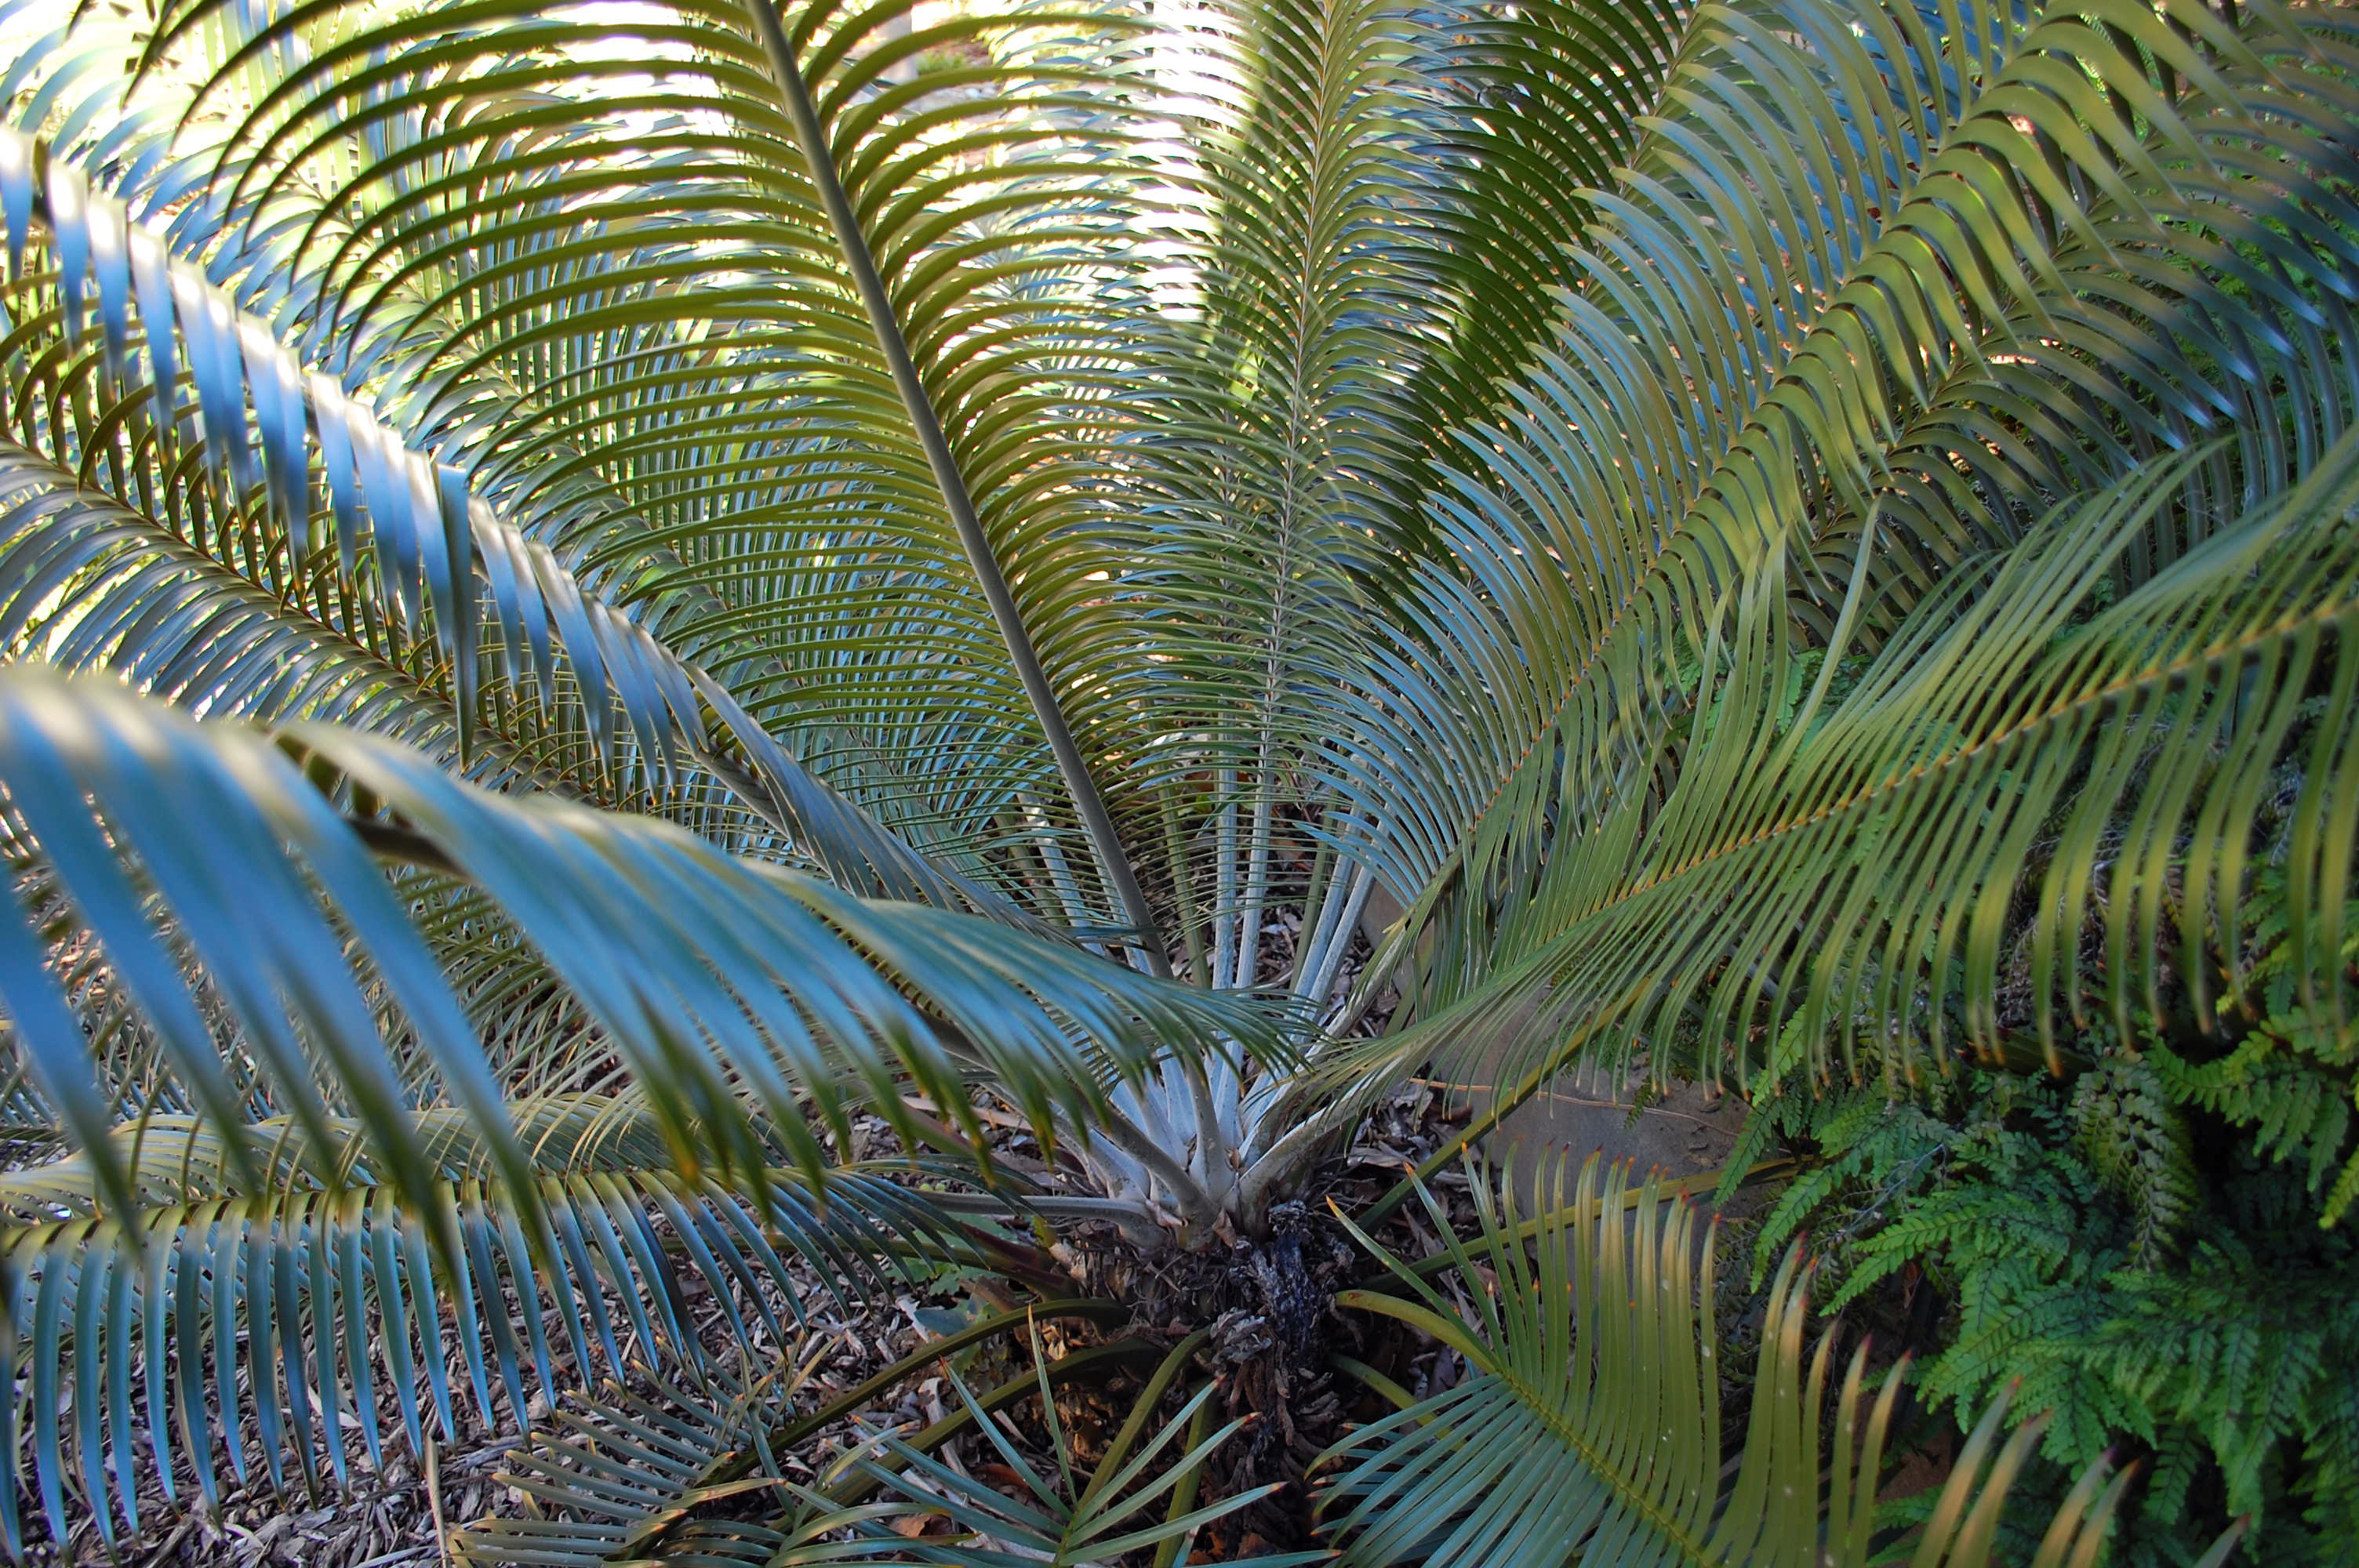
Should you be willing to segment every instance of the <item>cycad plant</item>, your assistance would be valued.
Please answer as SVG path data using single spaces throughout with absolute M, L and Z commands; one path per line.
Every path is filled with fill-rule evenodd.
M 2250 889 L 2271 875 L 2273 971 L 2346 1043 L 2359 675 L 2339 641 L 2358 615 L 2359 17 L 2333 6 L 2168 0 L 1074 0 L 991 10 L 702 0 L 16 0 L 0 160 L 10 276 L 0 311 L 0 776 L 15 898 L 0 917 L 6 1078 L 5 1438 L 31 1501 L 0 1488 L 7 1539 L 136 1529 L 138 1486 L 329 1485 L 474 1407 L 495 1424 L 641 1360 L 687 1390 L 523 1467 L 553 1515 L 462 1539 L 478 1561 L 1164 1562 L 1255 1492 L 1199 1486 L 1225 1437 L 1200 1357 L 1118 1337 L 1053 1365 L 1068 1379 L 1138 1359 L 1151 1392 L 1094 1476 L 1044 1472 L 988 1411 L 1021 1399 L 1055 1433 L 1048 1369 L 960 1394 L 968 1438 L 1004 1445 L 1000 1491 L 933 1457 L 950 1432 L 877 1433 L 799 1470 L 775 1451 L 835 1431 L 699 1335 L 683 1281 L 723 1303 L 722 1342 L 792 1342 L 801 1278 L 849 1293 L 998 1273 L 1047 1293 L 984 1323 L 1016 1344 L 1051 1309 L 1120 1325 L 1124 1304 L 1056 1299 L 1080 1227 L 1147 1254 L 1240 1259 L 1264 1295 L 1429 1330 L 1471 1368 L 1456 1395 L 1420 1401 L 1347 1357 L 1338 1375 L 1406 1408 L 1339 1441 L 1319 1529 L 1354 1563 L 1867 1562 L 1883 1419 L 1805 1352 L 1797 1275 L 1775 1290 L 1743 1453 L 1722 1466 L 1712 1319 L 1683 1226 L 1610 1184 L 1483 1213 L 1454 1296 L 1377 1267 L 1337 1298 L 1299 1262 L 1326 1162 L 1408 1076 L 1482 1051 L 1503 1092 L 1416 1176 L 1436 1179 L 1507 1108 L 1577 1061 L 1707 1078 L 1916 1083 L 1968 1057 L 2029 1072 L 2169 1011 L 2225 1027 L 2251 965 Z M 1986 1423 L 1921 1533 L 1920 1563 L 1985 1562 L 2017 1439 L 1976 1502 Z M 2121 1489 L 2091 1473 L 2038 1560 L 2093 1562 Z M 1468 1458 L 1517 1433 L 1512 1487 Z M 1376 896 L 1402 911 L 1370 953 L 1357 936 Z M 1419 1185 L 1343 1218 L 1372 1237 Z M 891 1159 L 858 1159 L 863 1118 L 896 1134 Z

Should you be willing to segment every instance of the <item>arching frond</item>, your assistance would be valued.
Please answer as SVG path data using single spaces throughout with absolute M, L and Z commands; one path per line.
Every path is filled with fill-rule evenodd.
M 289 732 L 386 814 L 358 826 L 377 844 L 452 871 L 486 890 L 579 998 L 633 1074 L 684 1168 L 759 1171 L 768 1162 L 743 1108 L 753 1107 L 802 1163 L 821 1161 L 799 1108 L 806 1097 L 838 1119 L 848 1090 L 896 1108 L 900 1073 L 950 1105 L 970 1065 L 989 1069 L 1013 1101 L 1041 1116 L 1098 1105 L 1103 1076 L 1137 1069 L 1157 1049 L 1227 1050 L 1230 1040 L 1276 1042 L 1269 1021 L 1247 1004 L 1184 993 L 1060 946 L 919 906 L 861 903 L 817 882 L 726 858 L 678 829 L 550 802 L 510 802 L 449 779 L 415 753 L 345 732 L 299 725 Z M 234 728 L 200 728 L 87 683 L 74 687 L 22 669 L 0 678 L 0 773 L 14 807 L 165 1042 L 171 1067 L 202 1113 L 224 1126 L 243 1119 L 175 954 L 159 946 L 137 891 L 144 883 L 176 916 L 181 940 L 236 1018 L 241 1044 L 316 1148 L 332 1145 L 324 1119 L 347 1106 L 372 1131 L 374 1152 L 414 1203 L 425 1201 L 420 1147 L 395 1112 L 420 1092 L 394 1076 L 358 983 L 364 971 L 397 999 L 437 1093 L 474 1119 L 504 1175 L 521 1180 L 528 1169 L 472 1030 L 355 830 L 271 745 Z M 66 1123 L 88 1151 L 103 1148 L 109 1117 L 66 1004 L 20 921 L 5 991 L 25 1049 Z M 121 1170 L 93 1152 L 104 1188 L 126 1202 Z M 178 827 L 193 812 L 209 831 L 192 841 Z
M 1123 17 L 1070 12 L 948 23 L 892 39 L 893 7 L 798 10 L 788 21 L 788 81 L 770 59 L 756 7 L 690 5 L 626 19 L 525 4 L 452 23 L 430 6 L 381 12 L 319 44 L 295 14 L 261 27 L 200 95 L 232 120 L 221 166 L 241 208 L 274 213 L 309 187 L 321 190 L 313 219 L 288 231 L 289 254 L 318 287 L 299 307 L 321 354 L 351 373 L 407 383 L 402 421 L 416 438 L 460 438 L 484 492 L 626 603 L 662 607 L 666 642 L 723 680 L 753 715 L 853 797 L 900 827 L 928 821 L 982 833 L 1027 789 L 1069 822 L 1018 667 L 984 600 L 995 571 L 1084 739 L 1126 719 L 1079 677 L 1122 665 L 1088 576 L 1106 545 L 1084 487 L 1125 346 L 1122 244 Z M 964 547 L 906 394 L 946 432 L 951 472 L 976 507 L 987 557 Z M 171 7 L 149 50 L 152 64 L 225 13 L 205 5 Z M 975 64 L 908 82 L 904 68 L 925 49 L 973 49 Z M 806 89 L 825 156 L 815 170 L 793 118 Z M 831 181 L 847 193 L 855 247 L 846 251 L 827 204 Z M 294 51 L 277 81 L 247 92 L 242 74 Z M 875 317 L 855 274 L 875 262 L 885 315 Z M 348 137 L 377 138 L 358 168 L 339 161 Z M 909 352 L 919 384 L 896 385 L 895 349 Z
M 1809 1271 L 1791 1254 L 1771 1290 L 1742 1453 L 1732 1472 L 1722 1465 L 1711 1233 L 1699 1238 L 1690 1208 L 1664 1203 L 1652 1184 L 1632 1195 L 1624 1168 L 1603 1169 L 1593 1157 L 1569 1193 L 1560 1164 L 1530 1204 L 1477 1174 L 1478 1236 L 1450 1242 L 1449 1260 L 1470 1288 L 1474 1322 L 1419 1272 L 1389 1259 L 1402 1294 L 1354 1292 L 1342 1301 L 1423 1328 L 1466 1360 L 1469 1376 L 1441 1394 L 1405 1406 L 1339 1444 L 1329 1510 L 1347 1563 L 1457 1565 L 1669 1564 L 1861 1565 L 1889 1559 L 1874 1533 L 1885 1440 L 1905 1367 L 1869 1399 L 1867 1346 L 1854 1350 L 1834 1401 L 1832 1449 L 1821 1444 L 1837 1331 L 1805 1346 Z M 1985 1568 L 2008 1485 L 2038 1440 L 2038 1417 L 2006 1433 L 1998 1399 L 1962 1448 L 1910 1560 L 1921 1567 Z M 2101 1463 L 2087 1471 L 2046 1532 L 2032 1568 L 2093 1562 L 2129 1477 Z M 2233 1532 L 2203 1559 L 2217 1565 L 2234 1543 Z
M 624 645 L 645 635 L 581 589 L 550 554 L 498 524 L 457 471 L 412 449 L 331 378 L 310 373 L 190 263 L 176 258 L 115 200 L 92 193 L 80 169 L 48 159 L 38 145 L 11 134 L 0 153 L 11 254 L 22 255 L 38 220 L 56 267 L 19 288 L 20 319 L 54 300 L 61 333 L 51 345 L 20 344 L 19 353 L 56 355 L 57 369 L 18 391 L 14 421 L 30 481 L 38 451 L 54 459 L 53 488 L 97 481 L 130 504 L 98 515 L 126 533 L 137 502 L 186 508 L 170 527 L 150 525 L 208 563 L 239 563 L 253 589 L 298 604 L 315 600 L 315 641 L 360 641 L 377 666 L 405 663 L 403 631 L 437 644 L 445 741 L 462 757 L 482 718 L 476 641 L 488 610 L 499 624 L 498 652 L 510 685 L 532 682 L 544 717 L 563 700 L 574 736 L 554 736 L 553 773 L 602 773 L 624 762 L 617 745 L 635 730 L 651 769 L 681 752 L 677 732 L 698 716 L 684 680 L 662 691 L 663 663 Z M 121 595 L 28 606 L 79 630 L 86 614 L 99 619 L 65 664 L 153 660 L 147 673 L 181 672 L 180 681 L 147 683 L 202 712 L 346 716 L 310 690 L 255 692 L 200 685 L 190 677 L 283 675 L 298 659 L 219 646 L 205 620 L 181 631 L 181 645 L 151 637 L 126 650 L 105 635 L 125 631 L 120 601 L 149 602 L 144 585 Z M 93 546 L 70 528 L 39 530 L 37 544 L 89 561 Z M 181 467 L 201 449 L 220 486 L 187 486 Z M 326 676 L 366 687 L 376 671 L 366 662 L 351 674 L 331 666 Z M 195 396 L 184 420 L 179 407 L 184 368 Z M 25 577 L 38 579 L 51 557 L 27 561 Z M 93 355 L 88 318 L 94 303 L 101 329 Z M 572 677 L 560 688 L 556 656 L 563 652 Z M 371 616 L 349 601 L 355 591 L 369 595 Z M 313 499 L 324 488 L 327 514 L 315 521 Z M 613 697 L 620 697 L 625 730 L 616 733 Z M 477 603 L 479 575 L 495 589 Z
M 2299 490 L 2208 537 L 2116 601 L 2112 575 L 2203 457 L 2170 462 L 2051 519 L 2023 544 L 1961 573 L 1910 617 L 1844 697 L 1797 717 L 1779 651 L 1784 600 L 1776 573 L 1756 582 L 1702 698 L 1677 783 L 1643 827 L 1625 813 L 1567 845 L 1507 941 L 1503 978 L 1424 1032 L 1369 1050 L 1396 1057 L 1483 1035 L 1494 1008 L 1538 1010 L 1502 1072 L 1544 1074 L 1574 1047 L 1615 1056 L 1654 1041 L 1658 1064 L 1690 1051 L 1707 1071 L 1749 1072 L 1751 1041 L 1793 1031 L 1821 1076 L 1838 1056 L 1853 1076 L 1935 1070 L 1953 1044 L 1997 1060 L 2051 1044 L 2063 1018 L 2161 1016 L 2166 967 L 2200 1029 L 2233 986 L 2247 939 L 2244 907 L 2261 856 L 2283 865 L 2288 976 L 2321 1020 L 2346 1018 L 2352 1004 L 2340 943 L 2359 813 L 2352 787 L 2358 671 L 2343 648 L 2359 610 L 2359 565 L 2347 543 L 2359 494 L 2359 435 L 2346 436 Z
M 1872 643 L 1972 554 L 2022 537 L 2052 505 L 2216 433 L 2231 436 L 2121 559 L 2125 583 L 2161 569 L 2206 528 L 2296 481 L 2348 425 L 2354 406 L 2348 125 L 2353 38 L 2343 12 L 2104 7 L 1965 15 L 1938 30 L 1917 5 L 1785 0 L 1699 12 L 1627 171 L 1597 204 L 1551 346 L 1495 427 L 1467 438 L 1460 478 L 1432 505 L 1459 570 L 1427 568 L 1356 687 L 1336 766 L 1369 866 L 1418 907 L 1432 1005 L 1491 969 L 1495 923 L 1530 897 L 1538 864 L 1629 806 L 1647 812 L 1656 745 L 1693 691 L 1700 660 L 1754 576 L 1787 556 L 1796 643 Z
M 668 1143 L 626 1107 L 579 1100 L 515 1106 L 537 1170 L 533 1203 L 548 1227 L 539 1249 L 461 1119 L 425 1112 L 418 1130 L 437 1168 L 428 1210 L 374 1181 L 356 1130 L 344 1161 L 315 1172 L 287 1125 L 234 1129 L 249 1149 L 243 1162 L 225 1159 L 223 1133 L 187 1119 L 155 1118 L 116 1134 L 119 1155 L 136 1164 L 143 1206 L 129 1214 L 95 1207 L 92 1161 L 82 1154 L 0 1180 L 0 1201 L 16 1220 L 5 1238 L 7 1344 L 37 1401 L 30 1432 L 0 1433 L 11 1472 L 0 1514 L 10 1551 L 23 1549 L 16 1499 L 27 1479 L 56 1540 L 79 1518 L 136 1532 L 140 1477 L 153 1474 L 169 1503 L 186 1482 L 216 1498 L 226 1470 L 237 1485 L 346 1484 L 355 1439 L 375 1469 L 397 1432 L 419 1453 L 427 1426 L 453 1440 L 467 1397 L 483 1424 L 521 1426 L 528 1405 L 642 1357 L 694 1368 L 710 1355 L 683 1281 L 720 1305 L 718 1331 L 745 1354 L 788 1338 L 808 1287 L 869 1294 L 908 1276 L 990 1258 L 986 1237 L 939 1220 L 922 1195 L 855 1170 L 829 1171 L 823 1190 L 780 1172 L 755 1190 L 674 1173 Z M 262 1168 L 252 1186 L 235 1178 L 233 1162 Z
M 458 470 L 408 443 L 330 376 L 308 371 L 225 292 L 36 144 L 0 131 L 0 168 L 12 254 L 22 252 L 38 219 L 57 265 L 21 298 L 54 307 L 56 338 L 18 342 L 16 351 L 50 366 L 11 403 L 19 450 L 0 454 L 15 504 L 0 568 L 0 616 L 63 668 L 109 667 L 200 712 L 354 722 L 464 760 L 473 747 L 476 772 L 629 803 L 648 795 L 709 827 L 713 801 L 738 798 L 789 832 L 790 845 L 859 891 L 965 907 L 1004 907 L 984 890 L 929 864 L 811 775 L 722 688 L 578 580 L 551 552 L 497 514 Z M 94 299 L 102 327 L 95 353 L 83 319 Z M 184 369 L 194 399 L 179 407 Z
M 1289 807 L 1305 795 L 1298 758 L 1332 732 L 1329 681 L 1358 657 L 1356 580 L 1382 581 L 1397 568 L 1393 551 L 1430 547 L 1419 503 L 1451 449 L 1448 433 L 1490 408 L 1505 378 L 1539 341 L 1565 253 L 1586 211 L 1570 171 L 1603 176 L 1669 61 L 1667 20 L 1641 6 L 1519 8 L 1512 18 L 1485 6 L 1310 5 L 1274 1 L 1182 9 L 1187 32 L 1157 43 L 1184 109 L 1163 172 L 1192 198 L 1170 220 L 1196 245 L 1173 244 L 1157 373 L 1160 407 L 1124 450 L 1125 494 L 1141 515 L 1129 580 L 1139 608 L 1154 615 L 1165 722 L 1132 787 L 1160 794 L 1177 914 L 1200 971 L 1218 985 L 1249 981 L 1288 848 Z M 1340 906 L 1364 880 L 1350 874 L 1321 882 Z

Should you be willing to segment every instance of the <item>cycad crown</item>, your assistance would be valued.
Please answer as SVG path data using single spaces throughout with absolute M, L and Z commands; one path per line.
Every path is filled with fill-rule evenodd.
M 690 1378 L 792 1337 L 811 1279 L 847 1293 L 1057 1264 L 1039 1227 L 1101 1217 L 1159 1246 L 1251 1236 L 1409 1076 L 1482 1061 L 1500 1115 L 1578 1057 L 1697 1076 L 1913 1083 L 1957 1057 L 2062 1065 L 2085 1028 L 2299 1012 L 2301 1072 L 2343 1073 L 2351 1054 L 2344 908 L 2359 822 L 2355 379 L 2359 20 L 2334 6 L 2140 2 L 1090 0 L 962 16 L 821 4 L 154 0 L 131 8 L 6 6 L 0 359 L 0 782 L 16 898 L 0 911 L 5 1330 L 21 1375 L 0 1431 L 49 1535 L 139 1530 L 138 1487 L 348 1476 L 354 1453 L 524 1411 L 647 1356 Z M 1681 1437 L 1678 1496 L 1575 1441 L 1517 1484 L 1589 1503 L 1535 1561 L 1787 1561 L 1866 1549 L 1875 1461 L 1818 1489 L 1820 1373 L 1765 1342 L 1756 1421 L 1796 1424 L 1723 1489 L 1710 1378 L 1632 1393 Z M 1335 1540 L 1354 1561 L 1508 1561 L 1430 1401 L 1347 1443 Z M 1098 1552 L 1137 1499 L 1028 1472 L 1046 1514 L 944 1501 L 969 1531 Z M 1591 1357 L 1550 1306 L 1459 1345 L 1507 1422 L 1547 1422 L 1556 1383 L 1508 1377 L 1516 1335 L 1560 1372 Z M 1713 1340 L 1664 1240 L 1665 1304 L 1614 1325 L 1676 1359 Z M 2282 1133 L 2347 1209 L 2346 1121 L 2301 1088 Z M 1121 1545 L 1163 1561 L 1241 1499 L 1196 1500 L 1192 1477 Z M 842 1492 L 808 1491 L 727 1551 L 821 1550 Z M 1208 1451 L 1193 1367 L 1167 1362 L 1189 1433 L 1125 1438 L 1158 1463 Z M 1963 1464 L 1952 1562 L 1989 1550 L 1996 1515 Z M 2052 1561 L 2087 1562 L 2114 1491 L 2068 1507 Z M 682 1317 L 684 1279 L 728 1303 L 723 1352 Z M 2163 1059 L 2241 1116 L 2243 1080 Z M 856 1158 L 861 1117 L 897 1137 L 889 1172 Z M 2245 906 L 2269 881 L 2265 987 Z M 1587 1237 L 1588 1194 L 1536 1218 Z M 18 1548 L 33 1520 L 6 1487 L 0 1530 Z

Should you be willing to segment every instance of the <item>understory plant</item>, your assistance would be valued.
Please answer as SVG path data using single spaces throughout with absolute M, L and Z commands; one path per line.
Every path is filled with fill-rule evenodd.
M 2039 1455 L 2023 1484 L 2031 1495 L 2056 1494 L 2100 1453 L 2137 1458 L 2147 1475 L 2114 1562 L 2183 1564 L 2201 1554 L 2207 1519 L 2245 1518 L 2249 1551 L 2262 1562 L 2335 1562 L 2359 1536 L 2359 1390 L 2347 1373 L 2359 1350 L 2359 1315 L 2346 1288 L 2359 1260 L 2346 1218 L 2359 1178 L 2354 1088 L 2359 1049 L 2301 1000 L 2284 972 L 2271 906 L 2285 884 L 2267 869 L 2256 879 L 2250 948 L 2233 971 L 2224 968 L 2212 1029 L 2185 1013 L 2190 989 L 2174 982 L 2125 1047 L 2093 1031 L 2061 1075 L 1970 1071 L 1906 1098 L 1867 1086 L 1828 1096 L 1790 1089 L 1756 1096 L 1751 1137 L 1732 1169 L 1775 1140 L 1805 1155 L 1808 1168 L 1777 1197 L 1758 1236 L 1754 1271 L 1763 1277 L 1805 1226 L 1825 1267 L 1829 1310 L 1906 1295 L 1915 1316 L 1936 1323 L 1917 1396 L 1966 1428 L 2000 1398 L 2050 1412 Z
M 1940 1361 L 1976 1425 L 1914 1521 L 1876 1509 L 1897 1374 L 1804 1331 L 1804 1262 L 1781 1265 L 1740 1422 L 1724 1432 L 1710 1245 L 1618 1177 L 1435 1197 L 1499 1118 L 1576 1065 L 1918 1105 L 2041 1071 L 2259 1126 L 2256 1159 L 2302 1158 L 2330 1228 L 2350 1209 L 2347 898 L 2359 820 L 2359 17 L 2336 5 L 2015 0 L 1042 0 L 982 12 L 747 0 L 10 0 L 0 129 L 0 828 L 12 879 L 0 916 L 0 1326 L 4 1538 L 105 1549 L 224 1484 L 333 1489 L 390 1449 L 558 1410 L 512 1476 L 532 1509 L 460 1539 L 471 1561 L 1174 1563 L 1250 1516 L 1265 1559 L 1373 1563 L 1985 1563 L 2040 1430 Z M 993 1305 L 819 1409 L 792 1375 L 809 1309 L 906 1292 Z M 1338 1184 L 1355 1129 L 1428 1067 L 1492 1076 L 1488 1105 L 1379 1193 Z M 2043 1503 L 2031 1560 L 2089 1563 L 2143 1486 L 2097 1457 Z M 1083 1463 L 1060 1391 L 1097 1386 L 1131 1407 Z M 917 1427 L 869 1403 L 964 1347 Z M 2173 1157 L 2093 1118 L 2097 1180 Z M 1404 1385 L 1381 1347 L 1446 1349 L 1447 1387 Z M 2285 1071 L 2330 1084 L 2298 1125 L 2268 1097 Z M 1151 1324 L 1141 1281 L 1199 1281 Z M 2100 1446 L 2076 1407 L 2058 1456 Z

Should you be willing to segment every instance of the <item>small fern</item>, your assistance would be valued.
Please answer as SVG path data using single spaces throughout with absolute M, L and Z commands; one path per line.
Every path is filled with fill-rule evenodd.
M 2192 1437 L 2208 1454 L 2229 1511 L 2266 1513 L 2289 1500 L 2299 1507 L 2319 1555 L 2298 1555 L 2280 1535 L 2277 1562 L 2347 1562 L 2359 1536 L 2359 1303 L 2350 1287 L 2359 1276 L 2359 1240 L 2343 1228 L 2321 1235 L 2308 1220 L 2307 1194 L 2290 1172 L 2250 1154 L 2181 1269 L 2118 1271 L 2106 1281 L 2107 1316 L 2098 1332 L 2076 1348 L 2077 1359 L 2129 1398 L 2141 1417 L 2139 1434 L 2174 1463 L 2158 1463 L 2142 1509 L 2149 1529 L 2194 1517 L 2193 1493 L 2206 1466 L 2171 1450 Z
M 2132 1261 L 2139 1267 L 2150 1267 L 2172 1251 L 2202 1199 L 2202 1183 L 2192 1154 L 2190 1130 L 2169 1088 L 2147 1062 L 2125 1056 L 2109 1059 L 2080 1077 L 2070 1103 L 2075 1148 L 2133 1214 Z
M 2154 1072 L 2174 1102 L 2201 1108 L 2249 1134 L 2255 1152 L 2265 1159 L 2302 1164 L 2309 1190 L 2318 1200 L 2317 1223 L 2332 1227 L 2359 1202 L 2359 1033 L 2332 1002 L 2304 990 L 2299 944 L 2288 940 L 2288 872 L 2274 859 L 2256 872 L 2252 920 L 2239 973 L 2228 976 L 2215 1011 L 2229 1032 L 2224 1047 L 2209 1038 L 2156 1040 L 2146 1052 Z M 2337 954 L 2347 975 L 2359 960 L 2359 907 L 2344 903 Z M 2281 786 L 2289 795 L 2299 781 Z
M 2249 1132 L 2256 1152 L 2269 1160 L 2299 1162 L 2318 1205 L 2317 1223 L 2330 1227 L 2344 1217 L 2359 1196 L 2359 1149 L 2354 1148 L 2359 1108 L 2359 1055 L 2354 1055 L 2354 1036 L 2299 1006 L 2263 1021 L 2225 1054 L 2209 1061 L 2191 1060 L 2167 1044 L 2157 1044 L 2148 1054 L 2153 1072 L 2175 1100 L 2212 1113 Z

